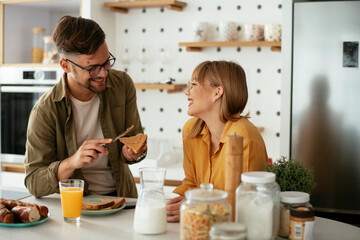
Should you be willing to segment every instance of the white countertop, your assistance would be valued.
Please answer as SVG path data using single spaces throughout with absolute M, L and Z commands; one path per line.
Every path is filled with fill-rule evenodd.
M 134 209 L 124 209 L 116 213 L 108 215 L 92 216 L 82 215 L 80 224 L 64 223 L 63 218 L 59 194 L 53 194 L 49 196 L 41 198 L 29 197 L 22 200 L 24 201 L 48 206 L 51 215 L 48 220 L 41 224 L 35 226 L 22 228 L 14 228 L 0 227 L 0 236 L 6 236 L 6 240 L 21 239 L 33 240 L 46 239 L 69 239 L 73 240 L 82 239 L 93 240 L 108 239 L 126 239 L 145 240 L 149 239 L 166 240 L 173 239 L 171 240 L 180 239 L 180 227 L 179 223 L 167 223 L 167 233 L 158 235 L 142 235 L 134 232 L 133 227 Z M 359 240 L 360 232 L 360 228 L 347 224 L 323 218 L 315 217 L 315 240 L 330 240 L 334 239 Z

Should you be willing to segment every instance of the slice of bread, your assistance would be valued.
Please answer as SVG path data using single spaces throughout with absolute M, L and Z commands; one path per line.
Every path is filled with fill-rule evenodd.
M 119 197 L 115 198 L 100 198 L 101 202 L 105 203 L 111 201 L 115 202 L 114 203 L 113 205 L 107 208 L 103 209 L 104 210 L 114 209 L 118 208 L 125 202 L 125 198 L 123 197 Z
M 138 153 L 142 147 L 143 147 L 147 140 L 147 134 L 144 134 L 140 133 L 136 135 L 131 137 L 124 137 L 119 139 L 119 140 L 130 148 L 136 153 Z
M 109 207 L 113 206 L 116 203 L 113 200 L 112 201 L 108 201 L 104 203 L 105 202 L 99 202 L 83 201 L 82 204 L 82 209 L 85 210 L 102 210 Z

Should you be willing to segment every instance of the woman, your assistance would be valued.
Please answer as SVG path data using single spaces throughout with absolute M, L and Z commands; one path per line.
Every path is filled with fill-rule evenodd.
M 185 200 L 184 193 L 190 188 L 194 188 L 199 187 L 201 183 L 212 183 L 214 188 L 224 190 L 225 186 L 225 160 L 226 136 L 235 133 L 243 137 L 243 172 L 264 170 L 268 158 L 264 142 L 257 128 L 248 120 L 248 116 L 241 116 L 248 100 L 248 96 L 245 72 L 240 65 L 232 62 L 222 61 L 205 61 L 196 67 L 189 82 L 188 88 L 185 93 L 187 95 L 189 104 L 187 114 L 194 117 L 187 121 L 183 128 L 183 145 L 184 157 L 183 164 L 185 176 L 182 184 L 173 191 L 181 195 L 177 198 L 171 199 L 167 207 L 168 221 L 173 222 L 179 221 L 180 215 L 180 205 Z

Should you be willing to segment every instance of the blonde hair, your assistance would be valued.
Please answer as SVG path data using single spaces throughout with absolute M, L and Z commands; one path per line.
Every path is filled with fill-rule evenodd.
M 193 71 L 191 79 L 200 83 L 200 84 L 204 83 L 206 77 L 212 86 L 216 87 L 218 86 L 222 86 L 224 90 L 223 94 L 220 100 L 220 119 L 224 122 L 238 120 L 243 117 L 249 117 L 249 114 L 242 116 L 241 115 L 248 101 L 248 92 L 245 73 L 243 69 L 240 65 L 230 61 L 206 61 L 199 64 Z M 196 137 L 201 131 L 205 124 L 203 120 L 198 119 L 187 137 Z

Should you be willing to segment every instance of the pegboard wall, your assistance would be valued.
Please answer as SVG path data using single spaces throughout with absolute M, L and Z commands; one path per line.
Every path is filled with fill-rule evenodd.
M 174 78 L 177 83 L 187 83 L 191 76 L 193 69 L 201 62 L 207 60 L 230 60 L 239 63 L 246 72 L 249 91 L 249 100 L 246 110 L 250 112 L 251 120 L 257 127 L 264 127 L 263 137 L 265 141 L 269 157 L 275 159 L 279 158 L 280 148 L 280 119 L 281 89 L 281 52 L 272 52 L 269 47 L 221 47 L 205 48 L 200 52 L 187 52 L 184 47 L 179 47 L 178 42 L 193 42 L 192 22 L 207 22 L 210 26 L 209 41 L 218 41 L 217 27 L 220 21 L 232 21 L 237 23 L 238 40 L 243 40 L 244 24 L 248 23 L 264 25 L 268 23 L 275 24 L 282 24 L 282 0 L 264 0 L 260 1 L 248 0 L 234 0 L 230 1 L 212 0 L 186 0 L 187 5 L 182 12 L 173 11 L 166 8 L 129 9 L 128 14 L 114 13 L 109 10 L 109 14 L 115 14 L 115 29 L 116 49 L 112 51 L 118 59 L 115 68 L 127 71 L 135 83 L 151 83 L 160 82 L 168 77 Z M 149 139 L 162 139 L 170 142 L 181 149 L 181 131 L 184 124 L 189 117 L 187 113 L 187 99 L 183 92 L 170 94 L 165 91 L 155 90 L 137 90 L 138 106 L 142 122 Z M 165 55 L 159 53 L 165 49 Z

